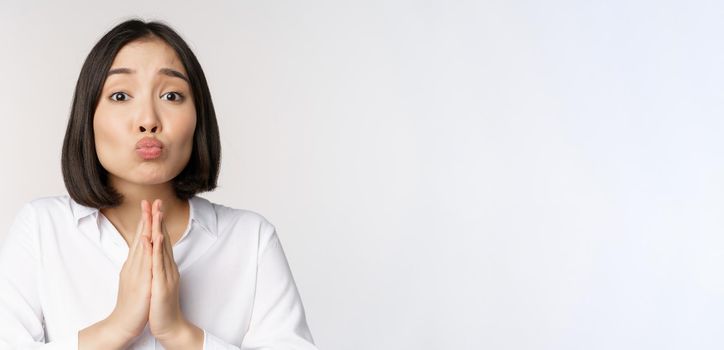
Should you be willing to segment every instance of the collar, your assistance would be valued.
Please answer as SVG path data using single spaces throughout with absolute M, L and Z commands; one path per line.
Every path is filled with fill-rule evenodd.
M 218 235 L 216 214 L 213 203 L 204 198 L 195 195 L 188 200 L 190 205 L 190 221 L 197 223 L 200 226 L 210 235 L 214 237 Z M 76 224 L 82 219 L 92 215 L 97 221 L 98 217 L 99 209 L 82 205 L 78 203 L 69 196 L 71 208 Z

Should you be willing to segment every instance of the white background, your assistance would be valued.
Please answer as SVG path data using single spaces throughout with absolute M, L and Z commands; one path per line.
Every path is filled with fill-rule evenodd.
M 85 57 L 98 39 L 116 24 L 132 16 L 166 21 L 188 41 L 205 70 L 220 124 L 223 160 L 218 190 L 200 196 L 225 205 L 258 211 L 276 225 L 303 300 L 312 333 L 320 349 L 715 349 L 724 348 L 724 98 L 724 4 L 713 1 L 374 1 L 369 1 L 107 2 L 3 3 L 0 13 L 0 105 L 2 109 L 0 226 L 5 233 L 20 206 L 34 197 L 65 194 L 60 167 L 60 153 L 76 80 Z

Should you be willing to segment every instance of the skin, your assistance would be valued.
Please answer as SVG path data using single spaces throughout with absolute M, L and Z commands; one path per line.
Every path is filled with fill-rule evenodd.
M 157 198 L 163 201 L 166 217 L 165 221 L 171 236 L 172 246 L 188 226 L 189 210 L 187 201 L 178 199 L 170 182 L 187 164 L 191 154 L 196 123 L 196 114 L 190 87 L 185 80 L 157 73 L 162 68 L 171 68 L 187 76 L 185 69 L 172 48 L 159 39 L 130 42 L 120 50 L 112 63 L 111 70 L 122 67 L 133 69 L 136 73 L 126 74 L 112 74 L 106 79 L 94 118 L 94 130 L 96 151 L 101 164 L 109 173 L 108 182 L 125 197 L 123 203 L 117 207 L 101 209 L 102 214 L 108 218 L 120 232 L 130 247 L 137 224 L 141 218 L 139 203 L 144 199 L 151 201 Z M 153 160 L 144 160 L 135 153 L 135 143 L 145 136 L 152 136 L 164 143 L 161 157 Z M 184 96 L 180 101 L 178 93 Z
M 101 164 L 108 172 L 108 183 L 123 195 L 123 202 L 118 207 L 101 209 L 101 213 L 113 224 L 129 245 L 129 260 L 137 254 L 147 254 L 147 260 L 134 260 L 135 266 L 143 271 L 152 270 L 148 320 L 151 332 L 167 349 L 201 349 L 203 344 L 203 331 L 188 321 L 182 314 L 179 301 L 179 275 L 172 248 L 187 228 L 190 214 L 188 201 L 176 198 L 171 180 L 181 172 L 190 158 L 196 121 L 196 116 L 191 87 L 184 79 L 159 73 L 162 68 L 172 69 L 187 77 L 187 73 L 174 50 L 165 42 L 155 37 L 137 40 L 125 45 L 114 58 L 110 71 L 120 68 L 129 68 L 131 73 L 110 74 L 105 83 L 95 112 L 93 125 L 97 155 Z M 136 142 L 147 136 L 155 137 L 164 144 L 160 158 L 145 160 L 136 153 Z M 122 325 L 124 312 L 115 312 L 109 318 L 111 323 Z M 123 273 L 124 278 L 142 278 L 147 274 Z M 134 244 L 144 247 L 137 253 Z

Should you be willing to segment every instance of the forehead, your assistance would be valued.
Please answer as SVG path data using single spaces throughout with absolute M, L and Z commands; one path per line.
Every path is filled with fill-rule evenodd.
M 184 67 L 174 49 L 164 41 L 158 38 L 143 38 L 131 42 L 122 47 L 116 55 L 112 63 L 111 68 L 116 68 L 123 67 L 135 70 L 142 74 L 145 72 L 150 73 L 155 73 L 160 68 L 171 68 L 186 74 Z

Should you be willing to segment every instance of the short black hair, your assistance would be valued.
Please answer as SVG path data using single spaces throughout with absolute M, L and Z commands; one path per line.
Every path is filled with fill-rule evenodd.
M 188 199 L 198 193 L 215 189 L 220 168 L 221 148 L 218 126 L 214 108 L 205 76 L 197 59 L 185 41 L 167 24 L 157 21 L 145 22 L 137 18 L 133 18 L 116 25 L 97 42 L 86 58 L 79 75 L 76 86 L 62 149 L 61 163 L 64 182 L 70 197 L 80 204 L 96 208 L 114 207 L 121 204 L 123 196 L 107 183 L 108 173 L 102 166 L 96 153 L 93 126 L 93 118 L 108 72 L 117 53 L 125 45 L 135 40 L 158 37 L 170 45 L 179 57 L 187 73 L 194 100 L 197 120 L 191 156 L 186 166 L 172 181 L 177 198 Z

